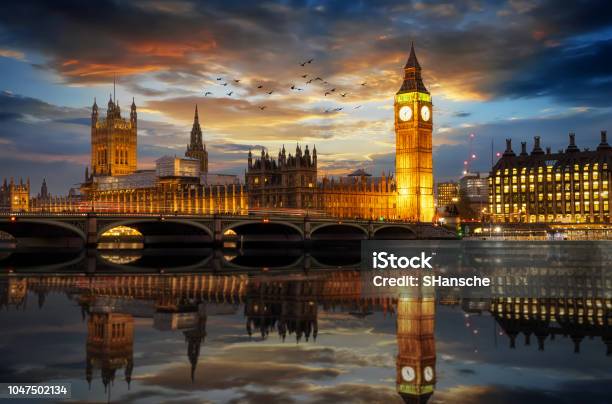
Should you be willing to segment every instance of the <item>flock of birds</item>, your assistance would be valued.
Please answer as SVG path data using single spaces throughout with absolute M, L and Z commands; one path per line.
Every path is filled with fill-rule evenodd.
M 329 82 L 320 77 L 313 77 L 308 73 L 300 75 L 301 79 L 306 80 L 303 85 L 306 86 L 315 83 L 319 84 L 323 86 L 323 97 L 338 95 L 341 98 L 345 98 L 350 94 L 347 92 L 343 92 L 336 88 L 331 86 Z M 236 86 L 240 85 L 241 79 L 235 79 L 227 80 L 223 77 L 217 77 L 216 80 L 220 86 L 227 87 L 230 83 Z M 263 84 L 259 84 L 255 88 L 270 96 L 275 92 L 274 89 L 266 88 Z M 344 107 L 328 108 L 323 111 L 326 113 L 330 113 L 342 111 Z M 300 66 L 304 68 L 313 63 L 314 59 L 309 59 L 299 63 Z M 289 90 L 299 92 L 304 91 L 304 87 L 299 87 L 292 83 Z M 206 97 L 214 95 L 212 91 L 205 89 L 204 92 L 204 96 Z M 224 94 L 230 97 L 234 96 L 234 90 L 230 90 Z M 259 105 L 258 107 L 262 112 L 268 107 L 265 105 Z M 362 105 L 358 105 L 352 108 L 354 109 L 358 109 L 362 107 Z M 366 86 L 367 82 L 362 82 L 360 86 Z

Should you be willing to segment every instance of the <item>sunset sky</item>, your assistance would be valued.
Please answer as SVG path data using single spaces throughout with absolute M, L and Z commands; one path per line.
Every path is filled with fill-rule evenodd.
M 243 173 L 248 149 L 266 147 L 273 156 L 283 144 L 293 152 L 296 142 L 317 146 L 321 175 L 338 175 L 361 167 L 375 174 L 394 168 L 393 96 L 401 84 L 402 70 L 413 40 L 426 83 L 434 102 L 434 162 L 436 181 L 458 178 L 469 152 L 468 135 L 475 133 L 473 170 L 489 171 L 492 139 L 498 152 L 507 137 L 513 138 L 515 152 L 526 139 L 530 150 L 534 134 L 555 151 L 567 144 L 567 132 L 576 132 L 578 147 L 596 147 L 601 129 L 612 130 L 612 3 L 608 1 L 463 1 L 441 2 L 382 1 L 371 2 L 277 1 L 260 2 L 204 1 L 98 1 L 92 3 L 72 1 L 7 1 L 0 3 L 0 177 L 30 177 L 36 191 L 45 176 L 52 194 L 63 194 L 83 177 L 85 166 L 89 164 L 90 111 L 95 96 L 103 114 L 117 75 L 117 97 L 125 115 L 134 96 L 139 112 L 139 168 L 151 168 L 155 159 L 165 154 L 183 155 L 189 136 L 194 107 L 198 105 L 212 172 Z M 319 76 L 328 83 L 305 81 Z M 331 87 L 337 91 L 324 96 Z

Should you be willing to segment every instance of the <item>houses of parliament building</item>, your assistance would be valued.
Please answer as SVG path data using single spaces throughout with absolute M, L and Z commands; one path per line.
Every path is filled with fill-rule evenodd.
M 309 214 L 329 215 L 340 218 L 383 219 L 397 219 L 407 221 L 431 222 L 434 215 L 432 161 L 432 99 L 421 78 L 421 68 L 412 46 L 405 68 L 403 82 L 394 99 L 394 114 L 396 138 L 396 164 L 395 175 L 386 172 L 377 178 L 361 169 L 340 178 L 319 178 L 316 148 L 297 146 L 293 155 L 283 147 L 276 159 L 263 150 L 256 158 L 250 150 L 244 183 L 233 175 L 208 173 L 208 157 L 196 106 L 190 138 L 184 157 L 164 156 L 157 160 L 155 170 L 137 170 L 137 136 L 138 120 L 136 103 L 132 102 L 128 118 L 123 117 L 118 101 L 111 95 L 107 105 L 106 116 L 102 117 L 94 99 L 91 116 L 91 169 L 87 169 L 79 192 L 67 197 L 54 197 L 47 194 L 24 202 L 22 192 L 17 199 L 10 198 L 10 190 L 18 187 L 4 187 L 2 192 L 3 208 L 13 211 L 44 211 L 51 212 L 84 211 L 108 211 L 127 213 L 247 214 L 250 210 L 295 210 Z

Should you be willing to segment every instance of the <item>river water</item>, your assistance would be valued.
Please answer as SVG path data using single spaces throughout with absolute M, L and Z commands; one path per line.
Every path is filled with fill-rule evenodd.
M 286 403 L 297 402 L 383 402 L 476 403 L 509 402 L 604 403 L 612 398 L 612 273 L 606 245 L 598 244 L 596 255 L 588 244 L 542 242 L 525 254 L 512 242 L 469 256 L 469 263 L 480 263 L 497 271 L 513 272 L 523 267 L 545 279 L 535 297 L 510 288 L 482 298 L 467 298 L 451 291 L 430 290 L 404 295 L 391 291 L 373 291 L 365 285 L 360 266 L 359 246 L 303 251 L 299 249 L 252 250 L 170 249 L 86 251 L 71 250 L 0 252 L 0 382 L 71 383 L 72 401 L 137 403 L 246 402 Z M 510 251 L 517 252 L 511 268 L 495 260 Z M 582 265 L 571 257 L 595 256 L 595 265 Z M 571 275 L 572 282 L 559 282 Z

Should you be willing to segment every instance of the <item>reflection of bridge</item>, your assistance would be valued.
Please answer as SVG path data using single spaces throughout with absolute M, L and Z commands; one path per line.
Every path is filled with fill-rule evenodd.
M 353 220 L 340 220 L 322 217 L 249 215 L 250 216 L 216 215 L 170 215 L 148 214 L 83 214 L 0 214 L 0 230 L 11 235 L 17 240 L 19 245 L 34 245 L 44 239 L 49 246 L 49 240 L 55 240 L 55 245 L 76 246 L 84 244 L 95 246 L 100 240 L 103 233 L 118 226 L 127 226 L 135 229 L 142 233 L 146 243 L 171 241 L 219 244 L 230 234 L 244 242 L 301 242 L 335 240 L 398 239 L 443 239 L 454 238 L 454 234 L 443 228 L 424 223 L 392 222 Z

